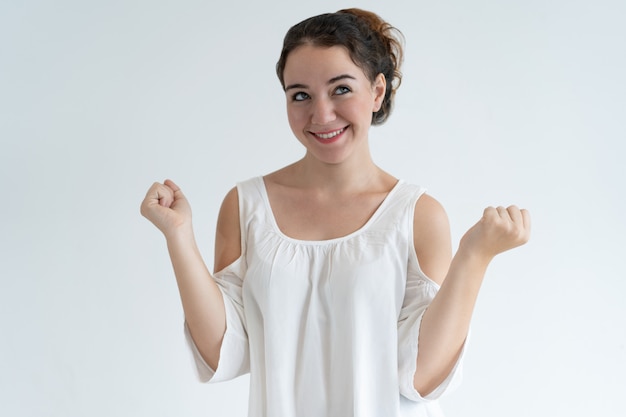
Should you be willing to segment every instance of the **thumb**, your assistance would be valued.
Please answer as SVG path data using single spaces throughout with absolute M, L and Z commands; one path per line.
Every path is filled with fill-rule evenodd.
M 163 184 L 171 193 L 171 199 L 167 199 L 167 202 L 164 198 L 159 200 L 160 205 L 169 207 L 173 204 L 178 200 L 184 199 L 184 196 L 179 186 L 169 179 L 166 179 Z
M 168 179 L 167 178 L 164 182 L 164 184 L 172 189 L 172 191 L 176 192 L 180 191 L 180 187 L 175 184 L 172 180 Z
M 175 210 L 181 212 L 186 212 L 190 214 L 191 210 L 188 202 L 186 197 L 178 185 L 169 179 L 164 180 L 164 185 L 172 192 L 173 196 L 173 200 L 170 207 Z

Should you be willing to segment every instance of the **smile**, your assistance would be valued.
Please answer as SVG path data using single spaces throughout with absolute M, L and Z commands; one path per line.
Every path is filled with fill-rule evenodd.
M 320 139 L 327 140 L 331 139 L 343 133 L 346 129 L 345 127 L 341 129 L 339 129 L 339 130 L 327 133 L 314 133 L 312 132 L 316 137 Z

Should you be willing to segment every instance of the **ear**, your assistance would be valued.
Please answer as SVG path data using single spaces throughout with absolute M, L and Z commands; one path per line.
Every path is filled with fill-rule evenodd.
M 381 73 L 379 73 L 373 83 L 374 105 L 373 112 L 379 111 L 382 106 L 386 91 L 386 81 L 385 76 Z

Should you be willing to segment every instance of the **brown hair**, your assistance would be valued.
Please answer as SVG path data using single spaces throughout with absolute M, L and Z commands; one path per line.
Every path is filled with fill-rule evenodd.
M 309 18 L 291 27 L 285 36 L 282 51 L 275 70 L 284 89 L 284 71 L 287 58 L 290 52 L 300 46 L 306 44 L 323 47 L 342 46 L 347 49 L 353 62 L 363 70 L 367 78 L 373 83 L 378 75 L 382 73 L 386 80 L 386 90 L 381 109 L 372 115 L 372 125 L 378 125 L 384 123 L 390 114 L 393 106 L 393 100 L 395 93 L 401 82 L 402 75 L 400 71 L 403 55 L 402 45 L 403 39 L 401 32 L 386 22 L 374 13 L 354 8 L 341 10 L 335 13 L 323 14 Z

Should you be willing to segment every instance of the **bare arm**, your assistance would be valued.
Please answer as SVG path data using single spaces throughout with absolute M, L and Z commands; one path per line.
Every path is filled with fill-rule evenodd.
M 167 179 L 163 184 L 155 183 L 148 192 L 141 206 L 141 213 L 163 232 L 176 278 L 186 321 L 193 339 L 199 351 L 209 366 L 216 370 L 218 364 L 221 345 L 226 326 L 224 303 L 222 294 L 206 266 L 195 241 L 191 219 L 191 209 L 180 188 Z M 225 241 L 219 237 L 220 233 L 229 236 L 227 224 L 233 220 L 221 214 L 226 206 L 233 203 L 232 192 L 225 200 L 218 222 L 218 243 Z M 221 253 L 223 250 L 216 245 L 216 253 Z M 222 258 L 216 258 L 216 264 L 220 264 Z M 239 237 L 238 224 L 235 236 Z M 238 203 L 234 194 L 234 205 Z
M 455 256 L 450 260 L 450 235 L 448 222 L 444 210 L 432 197 L 425 196 L 416 204 L 415 229 L 415 246 L 422 270 L 432 279 L 442 286 L 422 318 L 418 346 L 418 354 L 414 384 L 417 391 L 424 396 L 433 391 L 446 377 L 451 371 L 458 357 L 467 336 L 474 307 L 487 267 L 495 255 L 525 243 L 529 239 L 530 219 L 528 212 L 513 206 L 506 209 L 502 207 L 485 209 L 482 219 L 464 235 Z

